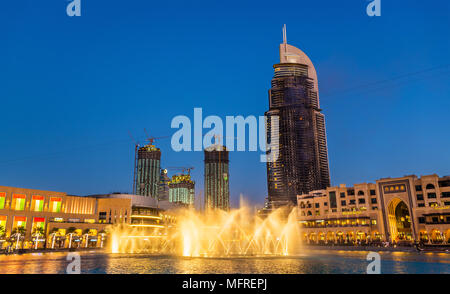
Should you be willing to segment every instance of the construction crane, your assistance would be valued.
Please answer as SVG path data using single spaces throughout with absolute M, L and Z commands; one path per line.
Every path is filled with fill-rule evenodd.
M 140 146 L 138 141 L 135 140 L 130 131 L 128 131 L 128 133 L 131 139 L 135 144 L 134 162 L 133 175 L 133 183 L 132 187 L 133 195 L 136 194 L 136 184 L 137 166 L 137 158 L 139 146 Z
M 165 169 L 177 170 L 181 170 L 184 174 L 187 170 L 189 176 L 192 169 L 193 171 L 194 167 L 168 167 Z
M 147 137 L 146 141 L 147 140 L 150 144 L 151 145 L 153 145 L 154 141 L 156 140 L 170 138 L 170 136 L 165 136 L 157 137 L 149 136 L 149 135 L 144 127 L 144 131 Z

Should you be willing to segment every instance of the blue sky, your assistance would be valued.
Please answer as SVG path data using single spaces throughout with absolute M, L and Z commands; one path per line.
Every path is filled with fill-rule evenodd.
M 193 107 L 202 107 L 204 115 L 262 115 L 268 108 L 268 91 L 273 72 L 272 65 L 278 62 L 278 45 L 282 40 L 281 26 L 286 23 L 288 42 L 306 52 L 317 68 L 321 105 L 326 118 L 332 184 L 369 182 L 381 177 L 436 173 L 442 176 L 450 174 L 449 135 L 450 81 L 450 5 L 448 1 L 382 1 L 382 16 L 370 18 L 366 14 L 367 0 L 339 1 L 126 1 L 82 0 L 82 16 L 69 18 L 65 12 L 68 0 L 23 0 L 4 2 L 0 10 L 0 185 L 63 191 L 78 195 L 131 190 L 134 146 L 127 132 L 140 141 L 145 137 L 144 128 L 153 136 L 170 136 L 176 131 L 170 128 L 171 119 L 178 114 L 193 117 Z M 256 204 L 262 204 L 267 193 L 265 164 L 259 162 L 259 152 L 233 152 L 231 156 L 230 182 L 232 203 L 237 205 L 240 193 Z M 197 183 L 197 193 L 203 189 L 203 171 L 202 152 L 173 152 L 167 138 L 156 143 L 162 150 L 162 166 L 196 166 L 192 173 Z

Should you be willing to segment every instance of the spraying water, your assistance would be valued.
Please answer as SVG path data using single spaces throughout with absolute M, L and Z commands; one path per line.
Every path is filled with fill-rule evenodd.
M 297 212 L 295 208 L 289 211 L 285 208 L 276 210 L 263 219 L 255 215 L 248 206 L 241 204 L 241 208 L 228 211 L 216 210 L 201 212 L 190 209 L 183 209 L 173 212 L 176 217 L 176 224 L 172 226 L 162 226 L 158 228 L 143 229 L 130 226 L 114 226 L 110 228 L 110 249 L 112 253 L 142 253 L 169 254 L 194 257 L 218 257 L 276 255 L 289 255 L 297 252 L 300 245 L 300 233 L 297 218 Z

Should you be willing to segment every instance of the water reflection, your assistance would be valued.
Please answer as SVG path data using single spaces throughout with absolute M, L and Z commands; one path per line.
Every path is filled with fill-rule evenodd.
M 224 273 L 266 273 L 271 274 L 322 273 L 326 274 L 335 273 L 365 273 L 368 263 L 366 259 L 367 251 L 341 251 L 309 250 L 297 256 L 220 258 L 176 257 L 167 255 L 129 254 L 113 254 L 97 252 L 81 252 L 81 273 L 146 274 L 158 273 L 179 274 Z M 382 273 L 450 273 L 450 255 L 443 253 L 380 252 Z M 64 273 L 69 261 L 66 260 L 67 253 L 53 253 L 0 256 L 0 273 L 28 274 L 39 273 Z

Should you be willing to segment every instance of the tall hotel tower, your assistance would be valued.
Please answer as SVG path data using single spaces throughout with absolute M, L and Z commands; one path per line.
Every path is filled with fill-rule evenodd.
M 274 65 L 274 74 L 269 92 L 269 110 L 265 113 L 270 123 L 270 116 L 279 116 L 279 155 L 276 161 L 267 163 L 268 192 L 268 204 L 273 208 L 296 203 L 296 196 L 304 194 L 314 190 L 324 189 L 330 185 L 325 125 L 325 120 L 319 105 L 318 84 L 316 71 L 312 63 L 306 54 L 297 48 L 286 43 L 286 27 L 283 27 L 283 42 L 280 46 L 280 63 Z M 267 131 L 268 141 L 277 138 L 270 138 L 272 127 L 268 122 Z
M 205 158 L 204 159 L 205 164 L 204 168 L 205 204 L 205 209 L 220 209 L 228 211 L 230 207 L 229 184 L 229 151 L 224 146 L 216 144 L 204 149 Z
M 160 149 L 151 144 L 149 144 L 138 149 L 136 161 L 136 173 L 137 175 L 135 185 L 136 195 L 149 196 L 154 198 L 158 198 L 158 193 L 160 185 L 160 167 L 161 153 Z

